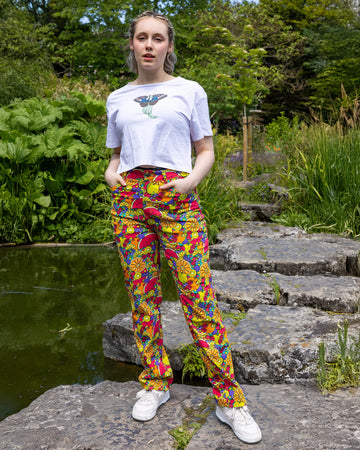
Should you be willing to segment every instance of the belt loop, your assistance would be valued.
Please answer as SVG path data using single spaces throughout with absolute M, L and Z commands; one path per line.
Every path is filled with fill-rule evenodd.
M 167 169 L 163 169 L 162 171 L 162 175 L 164 179 L 165 183 L 163 184 L 167 184 L 169 182 L 167 176 L 168 169 L 167 171 Z

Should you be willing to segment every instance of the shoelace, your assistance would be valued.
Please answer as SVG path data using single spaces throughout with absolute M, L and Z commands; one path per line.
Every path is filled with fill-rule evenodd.
M 247 408 L 245 405 L 244 407 L 238 408 L 233 408 L 233 415 L 234 419 L 237 418 L 243 423 L 247 425 L 253 424 L 254 422 L 254 420 L 249 413 Z
M 157 396 L 158 398 L 159 394 L 157 391 L 153 390 L 149 391 L 150 390 L 141 390 L 136 394 L 136 398 L 141 399 L 143 404 L 148 403 L 153 403 L 155 399 L 157 402 Z

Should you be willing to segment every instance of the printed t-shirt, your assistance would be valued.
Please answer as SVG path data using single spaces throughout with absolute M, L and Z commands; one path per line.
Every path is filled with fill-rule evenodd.
M 121 146 L 120 163 L 117 172 L 122 173 L 138 166 L 148 165 L 166 168 L 190 173 L 192 169 L 191 158 L 192 142 L 199 140 L 206 136 L 211 136 L 212 132 L 208 109 L 207 96 L 203 88 L 196 82 L 179 77 L 166 82 L 144 85 L 134 85 L 128 84 L 109 95 L 107 102 L 108 125 L 106 145 L 109 149 Z

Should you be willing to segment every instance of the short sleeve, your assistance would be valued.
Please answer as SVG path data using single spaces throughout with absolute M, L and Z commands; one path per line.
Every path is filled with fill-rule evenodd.
M 207 136 L 212 136 L 213 134 L 209 114 L 209 110 L 208 105 L 207 96 L 203 88 L 198 84 L 198 88 L 195 93 L 194 100 L 194 104 L 191 116 L 190 128 L 190 132 L 192 141 L 197 141 Z
M 110 98 L 108 98 L 106 105 L 108 122 L 107 127 L 106 147 L 111 148 L 116 148 L 121 146 L 121 142 L 118 131 L 116 127 L 116 109 L 112 108 Z

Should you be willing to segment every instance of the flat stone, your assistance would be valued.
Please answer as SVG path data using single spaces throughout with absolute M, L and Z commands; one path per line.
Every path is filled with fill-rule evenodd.
M 280 449 L 292 450 L 309 449 L 321 449 L 325 450 L 340 449 L 360 449 L 360 402 L 360 389 L 341 390 L 328 396 L 322 396 L 316 388 L 297 385 L 271 385 L 265 384 L 260 386 L 243 386 L 247 398 L 250 411 L 262 430 L 263 441 L 253 446 L 258 450 Z M 236 448 L 245 448 L 245 444 L 241 444 L 232 433 L 229 433 L 230 429 L 226 424 L 220 424 L 214 412 L 211 412 L 206 422 L 192 438 L 186 449 L 191 450 L 207 449 L 216 450 L 232 450 Z
M 289 276 L 276 273 L 260 273 L 250 270 L 232 270 L 224 271 L 212 270 L 212 277 L 215 290 L 218 300 L 229 303 L 233 309 L 246 310 L 260 304 L 271 304 L 307 306 L 334 312 L 353 313 L 359 312 L 360 304 L 360 278 L 350 276 L 324 276 L 320 275 L 306 276 L 293 275 Z M 275 293 L 274 284 L 278 285 L 279 291 L 278 299 Z
M 261 224 L 245 222 L 237 227 L 225 230 L 218 235 L 218 243 L 210 247 L 210 260 L 212 269 L 229 270 L 254 270 L 260 272 L 276 272 L 287 275 L 307 275 L 324 274 L 360 276 L 360 242 L 331 235 L 317 234 L 306 234 L 303 230 L 278 226 L 273 224 Z
M 331 351 L 337 338 L 337 326 L 340 316 L 306 307 L 289 307 L 274 305 L 263 305 L 259 304 L 253 309 L 249 310 L 245 318 L 238 323 L 231 317 L 225 317 L 224 322 L 227 329 L 232 351 L 236 376 L 239 382 L 253 383 L 274 382 L 278 383 L 308 380 L 314 377 L 317 371 L 318 347 L 321 342 L 325 343 L 328 349 L 329 359 L 331 360 Z M 132 334 L 131 313 L 118 315 L 104 323 L 104 330 L 103 347 L 105 356 L 112 359 L 132 363 L 139 364 L 135 340 Z M 181 370 L 183 366 L 183 357 L 179 351 L 179 347 L 193 342 L 183 315 L 179 302 L 163 302 L 162 307 L 164 338 L 164 345 L 169 356 L 170 362 L 174 370 Z M 347 319 L 349 323 L 349 335 L 358 333 L 360 320 L 357 315 L 343 314 L 341 320 Z
M 136 381 L 121 383 L 107 381 L 93 386 L 60 386 L 44 393 L 29 406 L 18 413 L 5 419 L 0 425 L 0 437 L 1 449 L 24 449 L 28 450 L 51 449 L 123 449 L 127 448 L 148 449 L 174 449 L 174 439 L 167 431 L 182 425 L 182 421 L 186 414 L 184 409 L 194 407 L 200 403 L 209 392 L 209 388 L 197 388 L 190 386 L 173 385 L 171 393 L 171 398 L 168 403 L 160 408 L 157 416 L 150 422 L 137 422 L 132 419 L 131 414 L 137 391 L 142 388 Z
M 347 313 L 360 313 L 360 278 L 351 276 L 327 277 L 319 275 L 309 276 L 300 276 L 296 275 L 291 277 L 279 274 L 272 274 L 269 279 L 273 276 L 280 287 L 281 303 L 288 305 L 307 306 L 329 311 Z
M 258 304 L 276 304 L 276 297 L 268 279 L 264 275 L 252 270 L 244 270 L 238 271 L 232 270 L 226 271 L 212 270 L 212 279 L 217 298 L 220 301 L 229 303 L 233 309 L 237 309 L 241 311 L 246 311 L 250 308 L 254 307 Z
M 306 307 L 287 307 L 275 305 L 258 305 L 253 309 L 249 310 L 245 318 L 229 332 L 229 340 L 231 345 L 236 377 L 239 382 L 255 383 L 270 382 L 280 383 L 305 381 L 315 377 L 317 370 L 319 344 L 323 342 L 326 348 L 328 361 L 333 361 L 338 331 L 338 324 L 346 320 L 349 324 L 348 335 L 358 339 L 360 318 L 356 315 L 344 314 L 340 316 Z
M 186 425 L 184 421 L 190 411 L 197 408 L 211 393 L 211 389 L 173 384 L 170 400 L 159 408 L 157 416 L 149 422 L 137 422 L 132 419 L 131 412 L 139 386 L 136 382 L 119 383 L 106 381 L 93 386 L 60 386 L 44 393 L 29 406 L 18 413 L 7 418 L 0 423 L 0 442 L 2 450 L 37 450 L 41 449 L 62 450 L 86 449 L 97 450 L 112 450 L 135 449 L 165 450 L 175 448 L 175 440 L 168 432 L 175 429 L 181 431 Z M 333 394 L 324 396 L 312 385 L 272 385 L 264 384 L 260 386 L 243 385 L 251 413 L 261 427 L 263 438 L 255 447 L 262 450 L 281 448 L 288 450 L 311 449 L 360 449 L 360 389 L 340 390 Z M 246 447 L 235 436 L 230 428 L 218 420 L 214 413 L 215 400 L 208 400 L 211 406 L 206 411 L 203 425 L 192 437 L 185 449 L 190 450 L 206 449 L 227 450 Z

